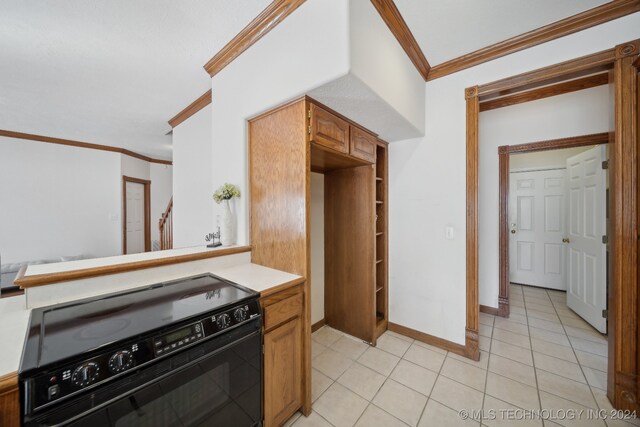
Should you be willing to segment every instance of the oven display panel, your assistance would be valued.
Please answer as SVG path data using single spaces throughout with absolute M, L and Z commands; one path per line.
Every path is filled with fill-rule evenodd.
M 169 333 L 154 339 L 154 350 L 156 357 L 178 349 L 201 339 L 204 337 L 202 324 L 199 322 L 171 332 Z
M 192 335 L 192 329 L 190 328 L 184 328 L 184 329 L 171 333 L 164 337 L 166 342 L 166 343 L 170 344 L 176 342 Z

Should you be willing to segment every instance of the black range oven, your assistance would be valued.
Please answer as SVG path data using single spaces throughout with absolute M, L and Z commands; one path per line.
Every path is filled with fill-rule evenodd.
M 262 353 L 261 312 L 257 293 L 212 275 L 202 275 L 131 291 L 57 306 L 34 309 L 19 373 L 23 426 L 209 426 L 250 427 L 262 425 Z

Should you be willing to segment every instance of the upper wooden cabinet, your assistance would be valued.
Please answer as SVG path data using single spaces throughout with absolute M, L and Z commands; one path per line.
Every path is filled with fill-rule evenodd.
M 327 108 L 316 105 L 315 101 L 308 102 L 309 132 L 312 152 L 311 161 L 312 171 L 321 172 L 376 163 L 377 136 L 366 130 L 350 120 Z
M 349 153 L 349 123 L 321 108 L 311 103 L 310 108 L 310 125 L 311 141 L 321 145 L 343 153 Z
M 355 157 L 359 158 L 368 162 L 373 163 L 376 161 L 376 149 L 377 145 L 375 136 L 355 126 L 350 126 L 350 154 Z

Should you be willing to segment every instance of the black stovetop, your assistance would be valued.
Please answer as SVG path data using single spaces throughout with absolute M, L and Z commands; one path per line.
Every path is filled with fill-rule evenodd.
M 31 370 L 87 353 L 105 346 L 151 331 L 162 328 L 183 320 L 222 308 L 249 298 L 256 298 L 258 294 L 250 290 L 210 274 L 206 274 L 129 291 L 61 305 L 32 309 L 28 335 L 24 350 L 20 372 Z

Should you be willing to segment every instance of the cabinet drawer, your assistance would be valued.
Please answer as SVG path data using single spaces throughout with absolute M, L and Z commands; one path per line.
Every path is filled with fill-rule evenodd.
M 310 108 L 311 124 L 311 141 L 321 145 L 343 153 L 349 153 L 349 124 L 345 121 L 321 108 L 311 104 Z
M 376 157 L 376 138 L 372 135 L 356 127 L 351 126 L 350 133 L 350 152 L 351 156 L 364 160 L 368 162 L 375 163 Z
M 302 293 L 295 295 L 264 308 L 264 315 L 265 319 L 264 322 L 265 330 L 268 330 L 290 319 L 301 315 L 303 306 L 303 296 Z

